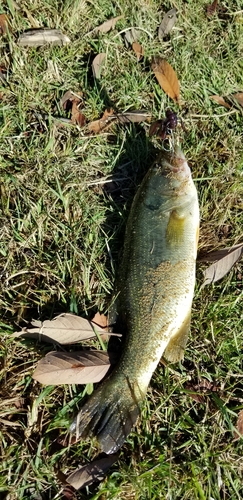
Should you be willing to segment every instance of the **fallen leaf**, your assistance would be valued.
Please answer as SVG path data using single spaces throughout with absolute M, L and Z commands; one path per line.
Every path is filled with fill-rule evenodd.
M 236 428 L 238 432 L 234 432 L 234 436 L 236 439 L 240 439 L 239 433 L 242 437 L 243 435 L 243 411 L 242 409 L 239 413 L 236 425 Z
M 4 14 L 0 14 L 0 35 L 5 35 L 7 33 L 8 25 L 8 19 L 6 15 Z
M 102 66 L 103 66 L 106 55 L 105 53 L 99 53 L 94 59 L 92 63 L 92 67 L 93 75 L 94 78 L 99 79 L 100 77 Z
M 209 97 L 214 100 L 215 100 L 218 104 L 223 106 L 227 108 L 228 109 L 232 108 L 231 107 L 231 105 L 227 103 L 223 97 L 224 96 L 213 95 Z
M 132 44 L 132 48 L 135 53 L 137 57 L 137 60 L 140 61 L 143 59 L 144 54 L 144 50 L 142 46 L 137 42 L 133 42 Z
M 150 121 L 151 119 L 151 113 L 146 110 L 133 110 L 122 113 L 117 113 L 116 118 L 117 116 L 118 121 L 122 123 L 140 123 L 143 121 Z
M 115 26 L 118 20 L 122 19 L 125 16 L 121 15 L 116 17 L 115 17 L 108 20 L 103 23 L 97 27 L 93 30 L 96 33 L 106 33 L 115 28 Z
M 243 106 L 243 92 L 238 92 L 240 93 L 236 93 L 232 94 L 232 96 L 238 103 L 238 105 L 239 103 L 242 108 Z
M 77 100 L 73 100 L 72 104 L 71 121 L 74 124 L 76 124 L 82 127 L 85 125 L 86 121 L 86 119 L 83 113 L 80 111 L 79 107 L 79 103 Z
M 243 244 L 241 244 L 236 246 L 238 247 L 229 248 L 227 254 L 225 255 L 210 266 L 204 271 L 205 280 L 202 286 L 203 287 L 207 285 L 215 282 L 219 280 L 225 276 L 231 269 L 234 265 L 241 257 L 243 253 Z
M 71 109 L 71 105 L 68 103 L 72 103 L 72 101 L 78 98 L 79 99 L 81 99 L 82 96 L 80 94 L 80 96 L 76 94 L 70 90 L 69 90 L 67 91 L 66 91 L 61 99 L 60 98 L 59 104 L 60 108 L 62 108 L 65 110 Z
M 180 99 L 180 91 L 179 82 L 176 74 L 174 70 L 170 64 L 164 59 L 158 56 L 153 57 L 151 66 L 160 85 L 166 94 L 170 97 L 176 102 L 179 103 Z
M 207 6 L 207 16 L 210 17 L 216 12 L 218 3 L 218 0 L 214 0 L 211 4 Z
M 110 467 L 117 461 L 119 455 L 111 455 L 101 459 L 95 460 L 88 464 L 75 471 L 67 478 L 67 482 L 77 490 L 93 483 L 94 482 L 100 482 L 104 478 L 105 474 Z
M 93 323 L 99 327 L 103 329 L 107 329 L 108 327 L 108 318 L 104 314 L 100 314 L 98 311 L 92 319 L 92 323 Z
M 31 328 L 24 328 L 22 331 L 13 333 L 14 337 L 26 337 L 52 343 L 57 342 L 60 344 L 73 344 L 88 339 L 96 337 L 95 328 L 100 334 L 104 333 L 103 330 L 85 319 L 70 313 L 63 313 L 51 320 L 45 320 L 44 322 L 33 320 Z
M 111 365 L 111 355 L 104 351 L 98 351 L 78 351 L 74 353 L 56 352 L 51 352 L 39 361 L 32 378 L 45 385 L 76 384 L 96 383 L 103 379 Z
M 169 34 L 169 33 L 172 29 L 177 19 L 176 15 L 177 11 L 176 8 L 173 8 L 166 13 L 159 27 L 158 34 L 159 39 L 161 39 L 162 40 L 165 36 Z
M 229 248 L 219 249 L 221 250 L 212 251 L 207 253 L 203 252 L 200 253 L 197 259 L 198 262 L 214 262 L 219 260 L 228 255 L 230 251 L 233 251 L 237 249 L 242 247 L 243 244 L 241 243 L 239 244 L 238 244 Z
M 37 29 L 31 30 L 25 32 L 19 36 L 18 43 L 21 46 L 40 46 L 48 44 L 57 45 L 64 45 L 70 43 L 70 39 L 65 35 L 62 34 L 61 30 L 57 29 Z
M 103 115 L 100 119 L 93 121 L 88 124 L 88 128 L 90 132 L 97 134 L 99 133 L 108 127 L 116 121 L 117 121 L 117 117 L 114 113 L 113 109 L 109 109 L 111 110 L 105 110 L 104 114 Z

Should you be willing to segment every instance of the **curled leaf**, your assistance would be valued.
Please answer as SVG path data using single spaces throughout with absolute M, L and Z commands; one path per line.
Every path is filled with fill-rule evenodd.
M 117 16 L 106 21 L 94 29 L 93 32 L 98 33 L 106 33 L 110 31 L 111 29 L 113 30 L 118 20 L 122 19 L 125 16 L 121 15 L 119 16 Z
M 104 63 L 106 55 L 105 53 L 99 53 L 94 59 L 92 63 L 92 69 L 94 78 L 99 79 L 101 73 L 102 67 Z
M 81 112 L 79 108 L 79 104 L 77 100 L 73 100 L 72 104 L 71 121 L 74 124 L 76 124 L 82 127 L 85 125 L 86 121 L 85 115 Z
M 27 31 L 20 35 L 18 41 L 18 45 L 23 46 L 40 46 L 48 44 L 57 45 L 64 45 L 70 43 L 70 39 L 65 35 L 62 34 L 61 30 L 57 29 L 36 29 Z
M 98 120 L 93 121 L 88 124 L 88 128 L 90 132 L 97 134 L 99 133 L 108 127 L 115 121 L 117 120 L 116 116 L 114 113 L 113 109 L 109 109 L 111 110 L 105 110 L 105 111 L 102 117 Z
M 176 15 L 177 11 L 176 8 L 172 8 L 174 9 L 169 10 L 164 16 L 162 21 L 159 27 L 158 34 L 159 39 L 161 39 L 162 40 L 165 36 L 169 34 L 169 33 L 172 29 L 177 19 Z
M 25 328 L 20 331 L 13 334 L 16 337 L 26 337 L 52 343 L 56 342 L 60 344 L 73 344 L 87 339 L 96 337 L 95 329 L 101 334 L 105 332 L 103 330 L 85 319 L 70 313 L 64 313 L 51 320 L 45 320 L 44 322 L 33 320 L 30 328 Z
M 84 487 L 89 485 L 95 482 L 99 482 L 103 480 L 104 476 L 107 471 L 118 459 L 118 454 L 114 455 L 111 455 L 101 459 L 96 460 L 78 469 L 68 476 L 67 481 L 73 487 L 77 490 Z
M 167 95 L 172 98 L 175 102 L 180 103 L 180 88 L 178 79 L 176 73 L 170 64 L 164 59 L 158 56 L 153 57 L 151 66 L 153 71 L 154 72 L 159 84 Z
M 106 352 L 96 350 L 98 351 L 78 351 L 74 353 L 56 352 L 49 353 L 38 362 L 36 369 L 33 374 L 33 378 L 39 382 L 45 385 L 76 384 L 96 383 L 103 379 L 111 365 L 111 356 Z
M 223 257 L 222 257 L 206 269 L 204 273 L 205 280 L 202 286 L 203 287 L 207 285 L 215 282 L 223 278 L 231 269 L 234 265 L 241 257 L 243 253 L 243 243 L 234 247 L 228 249 L 224 249 Z M 212 255 L 215 252 L 211 252 Z M 227 252 L 225 255 L 225 250 Z M 217 253 L 218 254 L 219 250 Z

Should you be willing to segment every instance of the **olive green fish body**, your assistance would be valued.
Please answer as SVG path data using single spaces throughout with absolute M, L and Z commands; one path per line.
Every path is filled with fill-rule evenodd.
M 123 258 L 121 264 L 117 288 L 118 292 L 117 311 L 126 332 L 126 338 L 121 358 L 111 375 L 101 385 L 84 406 L 73 425 L 72 430 L 77 429 L 80 435 L 86 434 L 88 429 L 95 431 L 102 449 L 107 453 L 115 452 L 124 442 L 139 414 L 139 404 L 144 398 L 152 375 L 162 355 L 172 362 L 182 359 L 190 324 L 190 314 L 195 282 L 195 264 L 198 238 L 199 214 L 197 194 L 188 165 L 182 152 L 178 148 L 174 154 L 163 153 L 147 173 L 134 199 L 128 220 L 125 238 Z

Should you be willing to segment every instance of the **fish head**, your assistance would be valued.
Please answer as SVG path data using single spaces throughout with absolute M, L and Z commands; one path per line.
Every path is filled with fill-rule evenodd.
M 169 175 L 173 178 L 180 180 L 186 179 L 191 177 L 191 171 L 189 167 L 184 154 L 180 148 L 177 145 L 172 152 L 163 152 L 160 158 L 160 167 L 162 170 L 164 175 Z

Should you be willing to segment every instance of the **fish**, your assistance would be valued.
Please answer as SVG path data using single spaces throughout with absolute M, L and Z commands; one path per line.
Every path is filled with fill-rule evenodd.
M 96 435 L 100 450 L 107 454 L 115 453 L 122 446 L 137 420 L 152 376 L 162 356 L 171 364 L 182 360 L 189 333 L 191 312 L 195 283 L 195 270 L 199 230 L 199 208 L 197 192 L 186 158 L 178 145 L 172 152 L 161 151 L 156 160 L 148 170 L 134 198 L 129 215 L 125 235 L 123 256 L 121 262 L 117 288 L 118 292 L 117 309 L 118 317 L 125 330 L 125 339 L 120 359 L 111 373 L 93 393 L 81 409 L 70 427 L 71 432 L 76 432 L 76 436 L 85 438 L 91 433 Z

